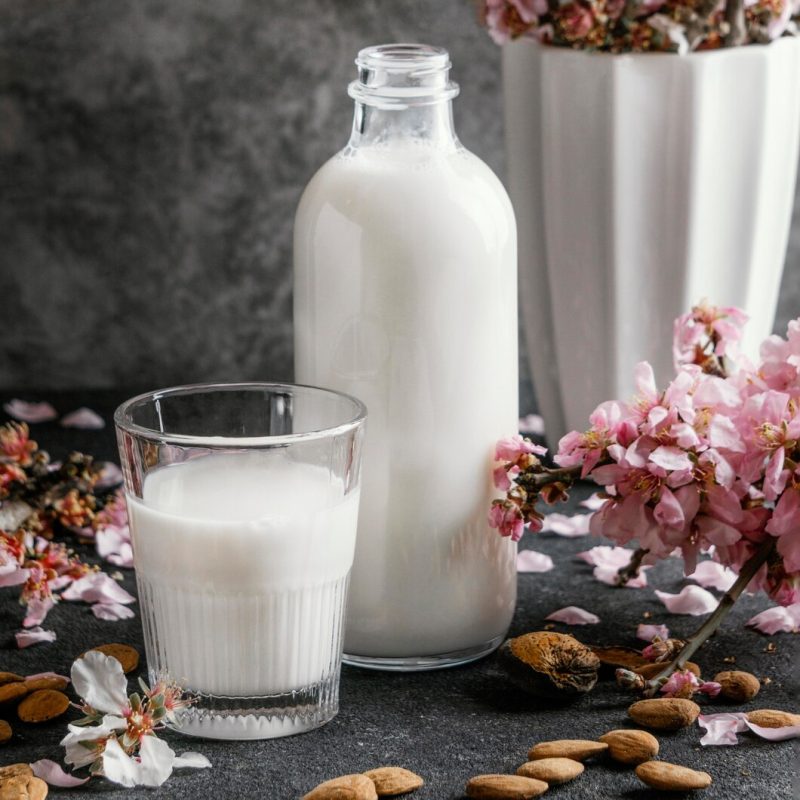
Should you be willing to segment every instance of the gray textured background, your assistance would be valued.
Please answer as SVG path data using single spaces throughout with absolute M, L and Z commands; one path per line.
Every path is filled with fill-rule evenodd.
M 359 47 L 387 41 L 424 40 L 449 48 L 463 93 L 456 103 L 456 124 L 462 141 L 504 177 L 499 52 L 476 23 L 471 0 L 71 0 L 0 0 L 0 371 L 0 387 L 29 388 L 151 386 L 205 380 L 291 378 L 291 227 L 300 192 L 317 167 L 347 141 L 352 107 L 345 89 L 354 72 L 352 61 Z M 798 203 L 777 327 L 800 312 L 800 207 Z M 523 369 L 522 411 L 531 410 L 530 383 Z

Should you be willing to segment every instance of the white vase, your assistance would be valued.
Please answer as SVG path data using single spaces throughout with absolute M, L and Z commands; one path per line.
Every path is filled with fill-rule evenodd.
M 706 296 L 714 304 L 742 306 L 751 317 L 743 348 L 754 356 L 759 342 L 772 331 L 792 212 L 800 126 L 800 39 L 784 38 L 769 45 L 717 50 L 687 55 L 590 53 L 518 41 L 505 46 L 503 56 L 509 185 L 518 221 L 521 308 L 535 389 L 551 447 L 569 429 L 587 429 L 589 413 L 602 400 L 631 396 L 634 363 L 649 360 L 662 386 L 672 374 L 671 340 L 673 319 Z

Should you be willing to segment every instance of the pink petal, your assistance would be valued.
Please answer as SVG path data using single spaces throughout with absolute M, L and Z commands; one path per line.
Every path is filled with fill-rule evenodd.
M 64 771 L 60 765 L 49 759 L 42 759 L 29 764 L 35 776 L 45 781 L 48 785 L 65 788 L 69 788 L 79 786 L 85 784 L 90 778 L 79 778 Z
M 516 562 L 518 572 L 527 573 L 540 573 L 549 571 L 553 569 L 554 565 L 550 556 L 530 549 L 518 551 Z
M 602 498 L 599 493 L 594 493 L 588 498 L 580 502 L 580 505 L 592 511 L 598 510 L 606 503 L 606 499 Z
M 679 594 L 673 594 L 656 590 L 655 594 L 664 604 L 671 613 L 692 615 L 696 616 L 709 613 L 717 607 L 718 602 L 714 595 L 698 586 L 691 585 L 683 588 Z
M 55 641 L 57 637 L 55 631 L 47 631 L 38 626 L 27 630 L 20 631 L 15 634 L 18 648 L 22 649 L 40 643 Z
M 67 427 L 96 430 L 105 428 L 105 422 L 103 418 L 91 409 L 82 407 L 61 417 L 60 426 Z
M 132 618 L 135 616 L 134 612 L 126 606 L 116 603 L 96 603 L 90 607 L 94 615 L 99 619 L 109 621 L 113 621 Z
M 569 606 L 551 613 L 545 619 L 551 621 L 561 622 L 566 624 L 575 625 L 595 624 L 601 622 L 599 617 L 581 608 L 574 606 Z
M 95 536 L 95 541 L 98 554 L 109 562 L 121 567 L 133 567 L 133 556 L 130 535 L 130 531 L 128 526 L 121 527 L 112 525 L 108 525 L 98 530 Z
M 10 416 L 18 420 L 30 423 L 39 423 L 49 421 L 55 419 L 58 415 L 53 406 L 46 402 L 28 402 L 18 399 L 13 399 L 3 405 L 3 410 Z
M 17 564 L 9 564 L 0 567 L 0 587 L 6 587 L 20 585 L 27 581 L 31 570 L 19 567 Z
M 737 576 L 732 570 L 712 560 L 706 560 L 699 563 L 693 573 L 686 578 L 695 581 L 700 585 L 704 587 L 710 587 L 725 592 L 735 583 Z
M 518 428 L 521 433 L 531 433 L 537 435 L 543 435 L 545 431 L 544 422 L 543 418 L 539 415 L 535 414 L 529 414 L 519 420 Z
M 745 725 L 753 732 L 762 738 L 771 741 L 782 741 L 795 738 L 800 738 L 800 725 L 787 726 L 776 728 L 769 728 L 756 725 L 745 719 Z
M 693 465 L 687 453 L 679 447 L 659 446 L 650 454 L 649 460 L 653 463 L 667 470 L 691 470 Z
M 580 537 L 588 534 L 591 514 L 581 514 L 570 516 L 555 512 L 545 516 L 543 523 L 542 531 L 549 531 L 561 536 L 568 538 Z
M 23 622 L 23 626 L 28 628 L 40 625 L 46 617 L 49 611 L 54 606 L 54 601 L 50 598 L 44 600 L 34 599 L 27 602 L 27 612 Z
M 652 642 L 657 637 L 663 641 L 665 641 L 670 638 L 670 632 L 667 626 L 663 624 L 639 624 L 637 628 L 637 638 L 648 642 Z
M 800 632 L 800 602 L 786 607 L 774 607 L 766 610 L 752 617 L 746 624 L 768 635 L 773 635 L 780 632 L 795 633 Z
M 99 490 L 106 490 L 120 485 L 123 481 L 123 475 L 121 469 L 114 462 L 102 462 L 99 475 L 99 478 L 94 487 Z
M 747 730 L 746 717 L 745 713 L 735 712 L 704 715 L 698 716 L 698 724 L 708 732 L 700 739 L 701 745 L 735 745 L 739 743 L 736 734 Z
M 608 585 L 617 586 L 619 570 L 629 564 L 633 551 L 625 547 L 600 545 L 577 554 L 577 557 L 594 566 L 593 576 L 599 581 Z M 647 584 L 647 579 L 644 570 L 648 568 L 643 566 L 635 578 L 632 578 L 625 584 L 626 588 L 644 588 Z
M 126 604 L 135 602 L 135 598 L 105 573 L 97 572 L 85 576 L 73 582 L 61 595 L 63 599 L 71 601 L 80 600 L 90 603 L 117 603 Z

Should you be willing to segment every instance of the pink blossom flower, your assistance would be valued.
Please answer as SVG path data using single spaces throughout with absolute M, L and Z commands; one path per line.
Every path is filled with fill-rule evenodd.
M 495 453 L 495 461 L 514 461 L 526 454 L 543 455 L 547 452 L 546 448 L 536 444 L 518 434 L 502 439 L 497 442 Z
M 639 624 L 637 628 L 637 638 L 650 642 L 656 639 L 666 642 L 670 637 L 670 632 L 668 627 L 663 624 L 658 625 L 654 624 Z
M 697 678 L 689 669 L 681 671 L 675 671 L 661 687 L 660 692 L 669 697 L 690 698 L 699 688 L 700 684 Z
M 520 509 L 514 504 L 507 501 L 496 501 L 491 508 L 489 516 L 489 526 L 497 529 L 502 536 L 511 538 L 514 542 L 519 541 L 524 530 L 525 522 Z

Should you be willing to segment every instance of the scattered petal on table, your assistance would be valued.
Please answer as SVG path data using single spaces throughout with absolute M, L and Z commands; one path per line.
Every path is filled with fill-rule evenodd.
M 96 490 L 106 490 L 117 486 L 121 484 L 123 480 L 123 475 L 119 466 L 112 462 L 102 462 L 100 469 L 98 482 L 94 485 Z
M 728 590 L 734 583 L 737 577 L 736 573 L 732 570 L 712 560 L 706 560 L 699 563 L 695 571 L 686 578 L 697 582 L 700 586 L 713 588 L 723 592 Z
M 770 608 L 756 615 L 749 620 L 746 625 L 755 628 L 763 633 L 770 635 L 781 632 L 794 633 L 800 632 L 800 603 L 796 603 L 786 607 L 781 606 Z
M 714 595 L 708 591 L 696 585 L 690 585 L 683 588 L 680 593 L 674 594 L 656 590 L 655 594 L 664 604 L 669 611 L 676 614 L 701 615 L 709 613 L 717 607 L 718 602 Z
M 23 620 L 23 627 L 28 628 L 38 626 L 42 623 L 53 606 L 54 602 L 52 598 L 38 599 L 40 598 L 32 598 L 27 603 L 27 610 L 25 618 Z
M 22 649 L 40 643 L 51 642 L 55 641 L 57 637 L 55 631 L 44 630 L 39 625 L 28 630 L 19 631 L 15 635 L 18 648 Z
M 82 407 L 65 415 L 60 421 L 60 426 L 92 430 L 97 430 L 105 428 L 105 421 L 101 416 L 89 408 Z
M 212 765 L 207 757 L 199 753 L 188 751 L 176 757 L 173 763 L 173 768 L 210 768 Z
M 637 638 L 651 643 L 657 636 L 661 641 L 665 641 L 670 638 L 670 632 L 668 627 L 663 624 L 639 624 L 637 630 Z
M 788 726 L 776 728 L 771 728 L 759 726 L 752 723 L 745 719 L 745 725 L 754 733 L 760 737 L 770 741 L 784 741 L 789 739 L 800 738 L 800 725 Z
M 28 402 L 18 399 L 13 399 L 3 405 L 3 410 L 10 416 L 17 420 L 29 423 L 39 423 L 49 421 L 55 419 L 58 415 L 52 405 L 46 402 Z
M 542 531 L 549 531 L 561 536 L 569 538 L 583 536 L 589 534 L 589 524 L 592 514 L 581 514 L 570 516 L 556 512 L 546 515 L 543 521 Z
M 66 788 L 76 787 L 85 784 L 90 778 L 80 778 L 65 772 L 60 765 L 49 759 L 41 759 L 41 760 L 31 763 L 30 766 L 35 776 L 43 780 L 51 786 Z
M 707 731 L 700 741 L 700 745 L 735 745 L 739 743 L 736 734 L 747 730 L 746 714 L 739 712 L 733 713 L 723 713 L 703 715 L 698 716 L 698 724 Z
M 132 618 L 136 615 L 131 609 L 126 606 L 119 603 L 97 603 L 91 606 L 91 609 L 96 618 L 108 621 L 115 621 L 125 619 Z
M 577 554 L 578 558 L 595 567 L 593 574 L 596 579 L 606 584 L 614 586 L 618 585 L 618 574 L 620 569 L 628 565 L 633 555 L 633 551 L 624 547 L 600 545 Z M 640 567 L 639 574 L 626 582 L 625 587 L 630 588 L 642 588 L 647 585 L 647 579 L 644 571 L 648 567 Z
M 544 421 L 540 415 L 535 414 L 529 414 L 524 417 L 519 419 L 518 428 L 521 433 L 529 433 L 542 436 L 545 432 Z
M 0 566 L 0 587 L 7 587 L 20 585 L 25 583 L 28 579 L 30 574 L 30 570 L 22 567 L 16 563 L 10 563 Z
M 599 493 L 594 493 L 588 498 L 580 502 L 580 505 L 592 511 L 597 511 L 605 504 L 606 500 L 605 498 L 601 497 Z
M 600 622 L 599 617 L 579 607 L 573 606 L 568 606 L 552 613 L 546 617 L 546 620 L 560 622 L 567 624 L 576 625 L 595 624 Z
M 97 551 L 100 556 L 111 563 L 123 567 L 133 567 L 133 558 L 130 531 L 128 526 L 107 525 L 96 532 L 95 541 Z
M 529 573 L 540 573 L 549 571 L 553 569 L 554 565 L 550 556 L 530 549 L 518 551 L 516 562 L 518 572 Z
M 101 572 L 96 572 L 85 576 L 73 582 L 61 595 L 63 599 L 71 601 L 80 600 L 91 603 L 117 603 L 126 604 L 135 602 L 135 598 L 109 576 Z

